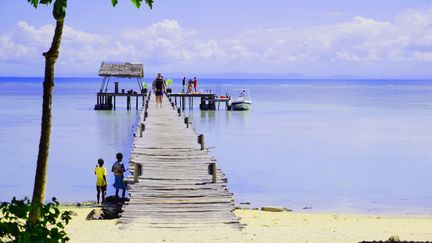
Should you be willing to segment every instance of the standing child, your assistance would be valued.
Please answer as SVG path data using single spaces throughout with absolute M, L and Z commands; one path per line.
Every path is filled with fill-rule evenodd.
M 122 197 L 124 200 L 125 196 L 125 186 L 123 181 L 124 177 L 124 172 L 126 171 L 123 163 L 122 162 L 123 157 L 122 153 L 117 153 L 116 156 L 117 161 L 113 164 L 112 168 L 112 172 L 114 173 L 115 178 L 115 182 L 113 186 L 114 186 L 116 190 L 115 193 L 116 198 L 118 198 L 118 194 L 120 189 L 122 189 Z
M 97 202 L 99 205 L 100 199 L 100 195 L 102 192 L 102 204 L 103 204 L 105 200 L 106 188 L 107 185 L 106 176 L 107 173 L 105 168 L 103 167 L 104 161 L 101 157 L 99 160 L 98 158 L 98 165 L 96 165 L 95 172 L 94 172 L 97 178 L 96 184 L 97 194 Z

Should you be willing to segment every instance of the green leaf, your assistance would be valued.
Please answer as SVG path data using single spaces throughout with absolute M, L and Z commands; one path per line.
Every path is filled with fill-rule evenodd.
M 42 4 L 48 5 L 51 4 L 52 0 L 40 0 L 39 3 Z
M 153 2 L 155 1 L 151 0 L 146 0 L 146 4 L 148 5 L 151 10 L 153 6 Z
M 112 4 L 114 8 L 118 3 L 118 0 L 112 0 Z
M 27 0 L 28 2 L 29 3 L 35 7 L 33 8 L 37 8 L 38 4 L 38 0 Z
M 134 5 L 138 8 L 140 8 L 142 0 L 131 0 Z
M 144 0 L 131 0 L 132 3 L 138 8 L 140 8 L 143 1 Z M 153 3 L 155 1 L 151 0 L 145 0 L 145 3 L 150 7 L 148 8 L 152 9 Z

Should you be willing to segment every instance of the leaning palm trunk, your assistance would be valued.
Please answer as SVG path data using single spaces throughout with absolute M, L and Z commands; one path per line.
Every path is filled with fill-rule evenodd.
M 32 200 L 32 204 L 43 204 L 45 199 L 46 186 L 47 182 L 48 164 L 49 150 L 51 129 L 52 111 L 52 97 L 54 85 L 54 69 L 56 61 L 59 55 L 59 51 L 62 35 L 64 22 L 64 18 L 58 18 L 56 21 L 56 25 L 55 32 L 51 46 L 47 52 L 43 54 L 45 58 L 45 75 L 43 85 L 43 98 L 42 111 L 41 132 L 37 162 L 34 186 Z M 36 222 L 39 217 L 39 212 L 31 212 L 30 217 L 32 222 Z

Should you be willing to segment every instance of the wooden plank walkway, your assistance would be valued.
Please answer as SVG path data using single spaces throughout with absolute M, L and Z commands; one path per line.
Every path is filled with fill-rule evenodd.
M 166 97 L 163 98 L 163 108 L 156 108 L 155 98 L 153 95 L 148 104 L 148 117 L 144 120 L 145 129 L 141 138 L 138 129 L 132 148 L 130 171 L 134 171 L 134 163 L 141 165 L 141 172 L 137 183 L 129 185 L 130 201 L 124 205 L 120 220 L 124 227 L 194 228 L 199 227 L 229 226 L 239 229 L 243 227 L 234 213 L 234 201 L 233 196 L 226 187 L 227 180 L 221 170 L 217 169 L 217 182 L 212 184 L 212 177 L 209 173 L 209 164 L 215 163 L 215 159 L 210 156 L 206 150 L 201 150 L 197 140 L 197 135 L 192 128 L 186 128 L 183 118 L 178 116 Z M 140 122 L 144 117 L 144 109 L 141 113 Z M 133 175 L 126 180 L 133 181 Z

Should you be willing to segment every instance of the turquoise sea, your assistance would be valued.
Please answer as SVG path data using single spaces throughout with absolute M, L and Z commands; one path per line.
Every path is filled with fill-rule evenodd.
M 210 111 L 190 110 L 186 111 L 198 133 L 205 133 L 207 146 L 214 146 L 212 153 L 218 160 L 218 165 L 227 174 L 230 190 L 234 193 L 237 203 L 250 202 L 252 206 L 281 205 L 301 212 L 310 207 L 309 211 L 322 212 L 413 214 L 432 214 L 432 80 L 327 80 L 199 79 L 198 89 L 234 93 L 234 89 L 249 88 L 254 104 L 250 111 Z M 117 152 L 123 152 L 128 159 L 135 124 L 137 119 L 137 110 L 127 111 L 125 99 L 118 101 L 119 109 L 115 111 L 93 111 L 101 81 L 99 78 L 57 78 L 53 102 L 53 124 L 50 155 L 47 198 L 54 196 L 65 203 L 96 199 L 95 178 L 93 172 L 98 158 L 103 157 L 106 162 L 105 167 L 109 170 Z M 39 138 L 42 94 L 42 78 L 0 78 L 0 164 L 3 173 L 0 178 L 0 201 L 10 200 L 14 196 L 20 197 L 31 196 Z M 137 88 L 135 80 L 119 79 L 121 89 Z M 179 80 L 175 78 L 173 89 L 180 90 Z M 108 179 L 112 185 L 113 179 L 111 174 Z M 113 187 L 109 186 L 108 192 L 113 193 Z

